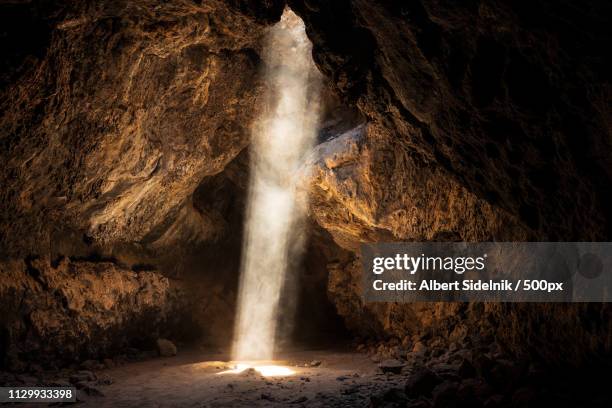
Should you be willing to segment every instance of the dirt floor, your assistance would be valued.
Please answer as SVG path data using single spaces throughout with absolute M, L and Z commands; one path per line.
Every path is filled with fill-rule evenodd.
M 64 379 L 47 379 L 42 381 L 26 376 L 16 376 L 16 385 L 27 386 L 39 385 L 58 386 L 77 386 L 77 406 L 96 407 L 261 407 L 266 406 L 319 407 L 370 406 L 372 397 L 394 388 L 403 389 L 407 373 L 383 373 L 377 364 L 365 354 L 357 352 L 312 350 L 286 353 L 278 360 L 264 364 L 278 366 L 292 372 L 288 374 L 266 376 L 251 368 L 240 372 L 231 372 L 237 365 L 226 360 L 226 355 L 219 353 L 184 351 L 173 357 L 159 357 L 137 362 L 130 362 L 111 368 L 75 371 Z M 41 407 L 45 404 L 14 404 L 20 407 Z M 62 404 L 54 403 L 49 406 L 57 406 Z
M 450 350 L 426 354 L 423 343 L 418 347 L 396 359 L 380 360 L 380 353 L 322 350 L 292 351 L 279 356 L 279 360 L 265 363 L 292 372 L 276 376 L 266 376 L 255 370 L 265 371 L 260 367 L 234 372 L 235 363 L 227 362 L 227 354 L 182 349 L 175 357 L 157 357 L 143 352 L 102 361 L 88 360 L 75 367 L 58 371 L 23 374 L 0 373 L 1 385 L 16 387 L 35 386 L 75 387 L 77 391 L 77 406 L 94 407 L 366 407 L 446 408 L 509 407 L 514 408 L 552 406 L 561 408 L 592 407 L 610 407 L 609 384 L 609 369 L 593 365 L 585 371 L 562 369 L 546 370 L 535 362 L 524 362 L 502 355 L 493 344 L 488 348 Z M 19 407 L 39 407 L 45 405 L 18 403 Z
M 375 363 L 363 354 L 343 352 L 308 351 L 290 353 L 274 363 L 285 366 L 294 371 L 292 375 L 266 377 L 253 370 L 246 370 L 240 373 L 223 373 L 233 365 L 220 360 L 221 355 L 194 353 L 185 353 L 175 357 L 155 359 L 143 362 L 128 364 L 98 374 L 110 376 L 113 380 L 112 385 L 98 387 L 105 397 L 82 396 L 85 406 L 107 407 L 156 407 L 165 406 L 188 407 L 245 407 L 279 405 L 304 406 L 344 406 L 367 405 L 371 395 L 393 386 L 402 387 L 406 376 L 399 374 L 383 374 Z
M 172 357 L 157 357 L 140 353 L 139 361 L 117 357 L 110 368 L 99 362 L 89 360 L 76 367 L 63 369 L 59 371 L 22 374 L 0 373 L 1 385 L 20 387 L 76 387 L 76 403 L 20 403 L 7 405 L 23 407 L 62 406 L 105 407 L 290 407 L 337 407 L 372 406 L 373 399 L 384 397 L 385 393 L 400 393 L 411 372 L 407 365 L 392 373 L 383 371 L 376 360 L 366 354 L 348 350 L 331 351 L 327 349 L 285 352 L 272 362 L 258 362 L 254 365 L 261 369 L 260 365 L 280 367 L 284 370 L 290 370 L 291 374 L 273 375 L 263 375 L 252 368 L 236 373 L 237 362 L 228 361 L 228 353 L 184 349 Z M 385 402 L 374 406 L 391 406 Z

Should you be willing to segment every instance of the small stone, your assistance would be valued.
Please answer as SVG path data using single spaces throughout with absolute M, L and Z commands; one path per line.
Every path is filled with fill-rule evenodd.
M 297 398 L 290 402 L 293 404 L 297 404 L 302 403 L 308 400 L 308 398 L 304 396 L 302 396 Z
M 309 367 L 317 367 L 321 365 L 321 361 L 317 360 L 314 360 L 309 363 L 308 364 Z
M 70 382 L 74 384 L 81 382 L 95 381 L 97 378 L 93 372 L 85 370 L 81 370 L 73 374 L 69 377 Z
M 432 391 L 442 380 L 438 375 L 429 369 L 425 368 L 421 368 L 410 376 L 405 385 L 405 392 L 410 397 L 418 397 L 424 395 L 430 395 Z
M 389 360 L 390 359 L 394 359 L 399 358 L 400 350 L 401 352 L 401 347 L 397 346 L 390 346 L 387 350 L 386 356 L 387 354 Z
M 268 401 L 275 401 L 275 399 L 271 394 L 267 393 L 262 393 L 260 397 L 262 399 Z
M 398 347 L 397 350 L 397 357 L 402 359 L 405 360 L 409 357 L 408 356 L 409 352 L 407 348 L 402 347 Z
M 94 386 L 88 385 L 83 388 L 83 389 L 87 395 L 95 397 L 103 397 L 105 396 L 104 393 Z
M 87 395 L 85 391 L 81 389 L 77 389 L 75 395 L 77 403 L 78 402 L 86 402 L 87 400 Z
M 379 366 L 383 373 L 387 373 L 400 374 L 405 364 L 401 361 L 393 359 L 389 359 L 391 360 L 385 360 L 380 363 Z
M 433 399 L 435 407 L 446 407 L 451 405 L 457 398 L 457 393 L 458 389 L 457 384 L 449 381 L 446 381 L 436 386 L 432 392 Z
M 439 361 L 441 362 L 431 363 L 427 366 L 434 371 L 439 375 L 443 375 L 443 376 L 447 377 L 452 374 L 454 374 L 457 368 L 454 366 L 444 361 Z
M 74 384 L 74 386 L 79 390 L 83 391 L 83 392 L 91 397 L 104 397 L 104 393 L 97 388 L 96 387 L 94 383 L 87 381 L 80 381 Z
M 371 406 L 379 407 L 396 406 L 403 406 L 407 402 L 407 398 L 405 393 L 401 390 L 396 388 L 390 388 L 372 396 L 370 400 Z
M 412 351 L 412 353 L 419 354 L 425 354 L 425 353 L 427 349 L 424 343 L 420 341 L 417 341 L 414 345 Z
M 70 387 L 73 385 L 66 379 L 56 379 L 51 381 L 47 384 L 47 385 L 51 387 Z
M 411 348 L 412 346 L 412 340 L 409 336 L 405 336 L 402 340 L 401 345 L 406 348 Z
M 358 392 L 360 387 L 358 385 L 354 385 L 342 390 L 341 394 L 348 395 L 353 394 Z
M 107 358 L 103 360 L 103 364 L 105 368 L 110 369 L 115 367 L 116 366 L 115 362 L 111 359 L 110 359 Z
M 98 377 L 98 379 L 96 383 L 98 385 L 103 385 L 107 386 L 113 384 L 114 382 L 113 378 L 110 376 L 105 374 Z
M 251 367 L 244 370 L 240 373 L 241 376 L 250 377 L 260 376 L 259 375 L 259 373 L 252 367 Z
M 493 394 L 493 389 L 482 379 L 472 378 L 470 379 L 465 379 L 460 383 L 459 388 L 465 394 L 471 393 L 480 400 L 484 400 Z
M 94 370 L 99 368 L 100 364 L 98 361 L 89 359 L 91 360 L 86 360 L 81 363 L 80 366 L 83 370 L 90 370 L 88 371 Z
M 166 339 L 161 339 L 161 338 L 157 340 L 157 347 L 159 355 L 163 357 L 169 357 L 176 356 L 177 352 L 177 349 L 175 345 L 170 341 Z

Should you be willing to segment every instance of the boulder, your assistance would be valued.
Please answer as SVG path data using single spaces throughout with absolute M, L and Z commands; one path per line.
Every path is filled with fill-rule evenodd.
M 176 356 L 178 351 L 176 345 L 172 342 L 170 340 L 159 338 L 156 343 L 159 355 L 163 357 L 169 357 Z

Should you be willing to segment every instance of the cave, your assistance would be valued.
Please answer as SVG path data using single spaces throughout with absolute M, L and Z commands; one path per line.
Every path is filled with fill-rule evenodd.
M 612 124 L 611 3 L 602 0 L 566 1 L 310 0 L 100 0 L 0 0 L 0 202 L 0 402 L 97 406 L 516 407 L 608 407 L 612 352 L 610 241 L 612 236 Z M 602 255 L 581 258 L 581 276 L 604 279 L 594 300 L 492 301 L 367 301 L 363 292 L 365 246 L 389 243 L 461 244 L 465 243 L 600 243 Z M 558 265 L 575 247 L 561 246 L 546 255 L 548 280 L 567 281 L 572 273 Z M 32 396 L 6 401 L 8 389 L 70 389 L 66 402 Z M 261 199 L 258 185 L 274 192 Z

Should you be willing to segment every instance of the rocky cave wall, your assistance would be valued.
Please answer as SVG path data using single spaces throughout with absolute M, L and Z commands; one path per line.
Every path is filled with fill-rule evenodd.
M 52 3 L 58 8 L 45 14 L 51 19 L 38 23 L 50 26 L 49 38 L 40 38 L 44 53 L 39 60 L 24 60 L 18 78 L 4 87 L 2 95 L 2 194 L 3 208 L 2 249 L 7 256 L 48 252 L 53 229 L 66 227 L 84 231 L 89 240 L 107 245 L 124 242 L 154 243 L 165 231 L 155 227 L 180 207 L 204 177 L 219 173 L 247 145 L 249 129 L 261 89 L 258 53 L 265 25 L 238 12 L 224 2 L 207 2 L 201 6 L 190 2 L 175 3 L 106 1 L 94 4 L 75 3 Z M 36 9 L 37 3 L 26 2 L 22 7 Z
M 371 141 L 395 150 L 405 150 L 422 162 L 435 164 L 478 197 L 513 214 L 542 239 L 595 240 L 609 238 L 612 228 L 610 219 L 612 158 L 610 154 L 610 62 L 603 56 L 611 41 L 607 20 L 611 10 L 608 1 L 587 1 L 578 5 L 555 1 L 477 1 L 456 3 L 435 0 L 415 2 L 348 0 L 330 2 L 319 0 L 292 1 L 288 3 L 306 22 L 315 60 L 336 91 L 358 107 L 368 120 L 381 129 Z
M 330 263 L 329 293 L 351 329 L 366 336 L 389 336 L 410 347 L 424 339 L 448 345 L 454 342 L 470 342 L 469 333 L 487 342 L 496 340 L 514 354 L 559 363 L 579 363 L 609 354 L 612 349 L 612 326 L 608 323 L 610 310 L 606 305 L 569 305 L 363 304 L 360 295 L 361 274 L 358 245 L 363 242 L 414 240 L 512 241 L 547 240 L 607 241 L 612 234 L 611 192 L 612 170 L 610 111 L 610 63 L 603 55 L 612 42 L 606 19 L 611 10 L 608 2 L 590 1 L 578 5 L 554 1 L 523 2 L 365 1 L 289 0 L 290 6 L 303 18 L 313 45 L 313 57 L 333 88 L 347 104 L 354 104 L 369 123 L 317 147 L 320 153 L 311 182 L 313 217 L 332 234 L 336 242 L 348 252 L 340 252 Z
M 236 220 L 242 210 L 239 191 L 245 173 L 230 174 L 230 164 L 248 144 L 249 128 L 262 92 L 259 54 L 265 27 L 279 16 L 283 5 L 273 1 L 260 5 L 237 2 L 145 1 L 22 1 L 2 3 L 2 70 L 0 94 L 0 185 L 0 252 L 3 364 L 18 366 L 17 360 L 35 355 L 64 358 L 101 357 L 115 349 L 171 332 L 191 317 L 214 334 L 218 322 L 232 320 L 232 279 L 210 281 L 238 268 L 235 254 L 219 268 L 223 248 L 239 249 L 240 233 Z M 202 273 L 202 258 L 216 268 L 192 286 L 187 280 L 188 271 Z M 190 298 L 198 301 L 185 306 Z M 136 326 L 133 321 L 148 321 Z
M 0 216 L 0 297 L 3 309 L 0 341 L 7 351 L 5 364 L 19 365 L 18 357 L 39 350 L 50 337 L 49 350 L 64 344 L 78 355 L 100 357 L 110 350 L 172 331 L 176 334 L 198 325 L 211 344 L 229 339 L 239 255 L 249 126 L 260 104 L 259 54 L 265 27 L 280 18 L 283 1 L 136 1 L 68 2 L 18 1 L 3 5 L 3 51 L 0 102 L 1 211 Z M 558 2 L 445 2 L 441 1 L 291 0 L 288 4 L 304 19 L 317 65 L 327 79 L 324 88 L 330 103 L 308 186 L 312 220 L 319 225 L 310 247 L 326 265 L 312 265 L 315 289 L 328 272 L 327 294 L 350 329 L 360 336 L 416 341 L 437 336 L 447 341 L 469 341 L 467 333 L 499 340 L 517 354 L 531 353 L 552 361 L 564 352 L 574 362 L 609 352 L 612 347 L 608 308 L 600 305 L 569 305 L 363 304 L 360 296 L 359 243 L 401 240 L 607 240 L 611 233 L 610 67 L 603 56 L 611 41 L 604 17 L 611 14 L 606 1 L 588 1 L 576 6 Z M 131 333 L 127 321 L 146 319 L 141 332 Z

